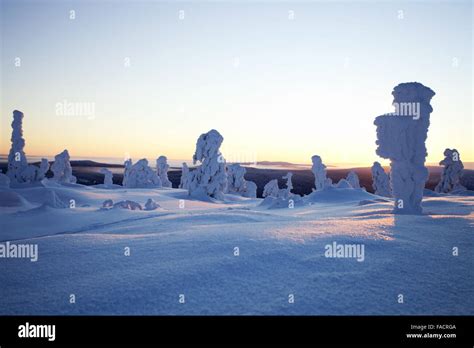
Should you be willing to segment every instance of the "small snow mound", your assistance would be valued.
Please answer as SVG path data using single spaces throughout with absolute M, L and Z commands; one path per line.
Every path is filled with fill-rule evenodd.
M 0 172 L 0 188 L 9 188 L 10 186 L 10 178 L 8 176 Z
M 436 192 L 425 188 L 423 192 L 423 196 L 428 197 L 437 197 L 441 196 L 440 194 Z
M 160 208 L 160 206 L 157 202 L 150 198 L 146 201 L 145 206 L 145 210 L 149 211 L 150 210 L 157 210 L 155 209 Z
M 383 202 L 389 202 L 389 200 L 380 198 L 381 199 L 377 199 L 365 200 L 359 201 L 358 205 L 361 206 L 372 204 Z
M 102 205 L 102 208 L 112 208 L 114 204 L 113 201 L 114 200 L 108 199 L 104 201 Z
M 48 190 L 45 195 L 45 199 L 43 205 L 49 206 L 49 207 L 57 209 L 63 209 L 68 207 L 67 204 L 62 201 L 56 193 L 56 192 L 52 190 Z
M 142 205 L 137 202 L 129 200 L 124 200 L 126 201 L 121 201 L 114 204 L 113 207 L 114 208 L 124 209 L 133 210 L 143 210 Z
M 474 196 L 474 191 L 465 189 L 461 189 L 459 190 L 454 190 L 448 195 L 463 196 Z
M 305 202 L 310 203 L 330 203 L 353 202 L 357 202 L 365 200 L 370 200 L 379 199 L 382 197 L 369 193 L 362 189 L 344 188 L 331 187 L 327 187 L 322 190 L 314 191 L 308 195 L 303 198 Z
M 24 198 L 13 190 L 0 190 L 0 207 L 26 207 L 30 205 L 30 203 Z
M 281 209 L 285 208 L 290 209 L 301 206 L 303 206 L 304 203 L 301 197 L 297 195 L 293 195 L 287 198 L 280 197 L 268 196 L 261 202 L 259 206 L 264 208 L 271 209 Z

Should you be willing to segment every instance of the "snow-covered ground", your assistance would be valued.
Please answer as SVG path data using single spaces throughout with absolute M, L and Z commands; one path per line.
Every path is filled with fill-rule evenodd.
M 474 314 L 474 265 L 473 196 L 442 196 L 424 197 L 424 215 L 395 215 L 391 213 L 393 203 L 360 190 L 337 189 L 315 194 L 293 208 L 273 209 L 260 205 L 262 200 L 226 195 L 226 203 L 206 202 L 190 199 L 186 191 L 178 189 L 108 189 L 71 184 L 51 185 L 0 191 L 0 243 L 38 244 L 39 260 L 0 258 L 0 315 L 17 314 L 230 314 L 307 315 L 342 314 Z M 354 258 L 329 258 L 325 256 L 326 245 L 339 244 L 359 244 L 364 246 L 364 261 Z M 111 199 L 115 202 L 128 199 L 143 204 L 151 197 L 162 207 L 155 210 L 100 209 L 104 200 Z M 74 208 L 56 208 L 58 199 L 67 205 L 74 203 Z M 70 304 L 70 294 L 75 294 L 76 304 Z M 458 248 L 459 256 L 453 255 L 453 248 Z M 130 248 L 130 256 L 125 256 L 126 247 Z M 180 303 L 181 293 L 185 301 Z

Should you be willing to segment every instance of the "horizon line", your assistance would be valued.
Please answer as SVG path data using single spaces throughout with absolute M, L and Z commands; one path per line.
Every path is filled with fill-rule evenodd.
M 71 156 L 71 161 L 100 159 L 123 160 L 116 163 L 93 161 L 102 164 L 118 164 L 124 162 L 124 158 L 119 156 Z M 298 163 L 279 160 L 259 160 L 255 162 L 248 161 L 234 162 L 229 161 L 228 163 L 255 164 L 263 163 L 265 162 L 279 164 L 277 163 L 298 166 L 311 166 L 312 162 L 304 163 Z M 340 166 L 344 165 L 344 167 L 349 168 L 348 166 L 353 165 L 353 168 L 362 167 L 371 167 L 373 163 L 359 162 L 325 162 L 326 166 Z M 56 155 L 26 155 L 27 158 L 46 158 L 49 160 Z M 192 159 L 180 159 L 168 158 L 168 161 L 177 162 L 183 162 L 192 163 Z M 8 154 L 4 154 L 0 153 L 0 161 L 4 162 L 8 158 Z M 440 166 L 438 162 L 426 162 L 425 165 L 434 166 Z M 474 161 L 463 161 L 464 164 L 474 164 Z M 137 157 L 136 160 L 144 158 L 149 159 L 155 157 Z M 380 158 L 378 162 L 388 162 Z M 384 167 L 388 167 L 391 165 L 381 165 Z M 470 168 L 465 167 L 465 169 L 474 169 L 474 167 Z

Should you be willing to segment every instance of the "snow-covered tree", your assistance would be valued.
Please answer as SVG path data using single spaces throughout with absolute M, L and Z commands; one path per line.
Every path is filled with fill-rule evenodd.
M 189 173 L 190 173 L 189 168 L 185 162 L 183 162 L 182 167 L 182 172 L 180 181 L 179 188 L 185 189 L 189 189 L 189 180 L 190 182 Z
M 244 176 L 247 170 L 238 163 L 228 165 L 226 168 L 227 170 L 227 181 L 228 179 L 227 192 L 230 193 L 239 193 L 244 191 L 245 187 L 245 181 Z
M 272 197 L 276 198 L 279 196 L 279 192 L 280 190 L 278 184 L 278 180 L 276 179 L 274 179 L 270 181 L 264 186 L 262 197 Z
M 286 189 L 282 190 L 280 190 L 279 195 L 280 198 L 287 199 L 291 197 L 293 195 L 291 191 L 293 189 L 292 178 L 293 175 L 292 172 L 289 172 L 284 176 L 281 178 L 286 179 Z
M 246 181 L 246 190 L 244 194 L 242 195 L 245 197 L 252 198 L 256 198 L 257 196 L 257 184 L 252 181 Z
M 390 181 L 389 176 L 384 170 L 380 163 L 376 161 L 373 165 L 371 169 L 373 182 L 372 186 L 376 195 L 387 197 L 391 197 Z
M 348 174 L 346 178 L 347 182 L 353 187 L 351 188 L 361 188 L 360 185 L 359 178 L 357 174 L 354 170 L 351 170 Z
M 8 157 L 8 166 L 7 175 L 12 182 L 21 183 L 25 182 L 24 178 L 22 174 L 28 166 L 26 156 L 24 151 L 25 141 L 23 137 L 23 132 L 22 125 L 24 114 L 18 110 L 14 110 L 13 113 L 12 132 L 11 139 L 12 145 Z
M 401 214 L 422 214 L 421 204 L 425 183 L 428 178 L 428 171 L 425 165 L 427 151 L 425 143 L 430 122 L 430 114 L 433 110 L 430 104 L 430 100 L 436 94 L 431 89 L 417 82 L 400 84 L 394 88 L 392 94 L 394 98 L 393 104 L 397 110 L 405 110 L 405 113 L 387 114 L 377 117 L 374 122 L 377 127 L 377 148 L 376 153 L 383 158 L 391 159 L 391 172 L 390 176 L 392 193 L 394 198 L 394 213 Z
M 50 167 L 48 160 L 46 158 L 42 158 L 39 169 L 38 168 L 37 176 L 36 180 L 39 181 L 43 180 L 45 178 L 46 174 Z
M 108 187 L 112 187 L 113 185 L 113 172 L 106 168 L 102 168 L 100 171 L 103 175 L 104 173 L 104 186 Z
M 460 184 L 460 180 L 463 174 L 464 166 L 460 158 L 460 153 L 455 149 L 449 149 L 449 148 L 444 151 L 445 158 L 438 164 L 444 166 L 440 181 L 435 188 L 435 191 L 439 193 L 447 193 L 466 190 L 466 188 Z
M 169 166 L 167 162 L 167 157 L 165 156 L 161 156 L 156 160 L 157 174 L 161 181 L 162 187 L 166 187 L 171 188 L 172 184 L 168 178 L 168 174 Z
M 131 169 L 133 164 L 131 159 L 129 158 L 124 161 L 124 171 L 123 175 L 122 184 L 123 187 L 127 187 L 130 173 Z
M 123 183 L 123 187 L 134 188 L 145 188 L 162 187 L 160 179 L 157 174 L 148 164 L 147 159 L 141 159 L 133 165 L 130 159 L 125 162 L 125 167 Z
M 55 156 L 55 161 L 51 166 L 51 170 L 53 173 L 53 180 L 63 183 L 76 183 L 76 177 L 72 175 L 72 168 L 70 164 L 70 157 L 67 149 L 61 153 Z
M 12 145 L 8 157 L 7 175 L 12 183 L 31 183 L 43 180 L 49 167 L 49 162 L 43 158 L 39 168 L 37 166 L 28 164 L 24 150 L 25 145 L 25 141 L 23 137 L 23 131 L 22 126 L 24 114 L 16 109 L 13 113 L 12 132 L 11 139 Z
M 219 200 L 223 200 L 227 184 L 227 175 L 225 169 L 225 161 L 221 154 L 219 149 L 224 139 L 217 130 L 212 130 L 207 133 L 202 134 L 198 139 L 196 146 L 196 150 L 193 156 L 193 164 L 202 163 L 190 174 L 189 195 L 200 197 L 208 196 Z
M 315 155 L 313 156 L 312 157 L 312 171 L 314 175 L 315 179 L 315 186 L 317 191 L 323 189 L 328 186 L 332 185 L 332 180 L 328 180 L 326 171 L 326 167 L 322 162 L 321 156 Z
M 227 166 L 227 177 L 228 183 L 227 188 L 227 192 L 233 194 L 238 194 L 247 197 L 252 198 L 256 198 L 256 184 L 252 182 L 245 180 L 246 169 L 239 164 L 235 163 Z

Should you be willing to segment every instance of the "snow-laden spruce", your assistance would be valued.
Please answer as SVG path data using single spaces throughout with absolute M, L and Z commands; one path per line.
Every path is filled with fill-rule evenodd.
M 277 198 L 279 195 L 280 188 L 279 188 L 277 179 L 274 179 L 270 181 L 264 186 L 262 197 L 264 198 L 269 197 L 273 197 Z
M 257 186 L 255 182 L 251 181 L 246 181 L 246 190 L 244 196 L 245 197 L 252 198 L 256 198 L 257 196 Z
M 39 168 L 34 165 L 29 165 L 24 151 L 25 143 L 22 126 L 23 122 L 24 114 L 17 110 L 13 110 L 12 132 L 11 139 L 12 145 L 8 157 L 8 165 L 6 174 L 10 179 L 10 183 L 29 183 L 38 182 L 45 178 L 45 175 L 49 168 L 48 160 L 43 158 Z
M 104 174 L 104 186 L 108 188 L 113 187 L 113 174 L 110 170 L 106 168 L 102 168 L 100 171 L 101 174 Z
M 440 181 L 435 188 L 435 191 L 439 193 L 453 193 L 465 191 L 466 189 L 460 182 L 464 170 L 464 166 L 460 158 L 459 152 L 455 149 L 449 149 L 449 148 L 444 151 L 445 158 L 438 163 L 443 166 L 444 166 Z
M 40 166 L 37 172 L 36 179 L 36 181 L 40 181 L 44 179 L 50 167 L 50 165 L 47 159 L 43 158 L 42 157 L 40 164 Z
M 391 163 L 391 180 L 392 194 L 395 199 L 394 213 L 401 214 L 422 214 L 421 204 L 425 183 L 428 178 L 428 171 L 425 165 L 425 159 L 427 155 L 427 151 L 425 143 L 430 122 L 430 114 L 433 110 L 430 104 L 430 100 L 436 93 L 418 82 L 400 84 L 394 88 L 392 94 L 394 98 L 393 104 L 397 112 L 376 117 L 374 123 L 377 127 L 377 148 L 376 152 L 380 157 L 390 159 Z
M 122 186 L 124 187 L 128 187 L 128 184 L 131 168 L 133 164 L 132 161 L 133 160 L 129 158 L 124 161 L 124 171 L 122 181 Z
M 243 196 L 243 197 L 256 198 L 256 191 L 257 187 L 255 183 L 250 181 L 245 180 L 246 169 L 239 164 L 235 163 L 227 166 L 227 178 L 228 182 L 227 189 L 227 193 L 236 194 Z
M 53 180 L 62 183 L 76 183 L 76 177 L 72 175 L 72 168 L 70 162 L 70 156 L 67 149 L 55 156 L 55 161 L 51 166 L 51 170 L 53 173 Z
M 351 170 L 348 174 L 346 178 L 347 182 L 351 185 L 352 188 L 361 188 L 360 185 L 359 178 L 357 174 L 354 170 Z
M 160 179 L 157 174 L 148 164 L 148 159 L 141 159 L 134 164 L 131 159 L 125 160 L 124 166 L 125 166 L 123 179 L 122 184 L 124 187 L 131 188 L 158 188 L 162 187 Z
M 184 162 L 183 161 L 182 167 L 182 171 L 180 181 L 179 188 L 186 189 L 186 190 L 189 189 L 189 182 L 190 178 L 189 173 L 190 173 L 188 165 Z
M 171 188 L 172 184 L 168 177 L 168 174 L 169 166 L 167 162 L 167 157 L 165 156 L 161 156 L 156 160 L 157 174 L 159 178 L 160 178 L 162 186 L 163 187 Z
M 373 184 L 372 182 L 372 186 L 376 195 L 387 197 L 391 197 L 390 181 L 388 173 L 387 175 L 379 162 L 375 161 L 371 169 Z
M 224 200 L 224 194 L 227 184 L 227 176 L 225 168 L 225 161 L 219 149 L 224 139 L 219 132 L 211 129 L 208 133 L 201 134 L 197 141 L 195 153 L 193 156 L 193 164 L 201 163 L 196 169 L 189 173 L 189 195 L 201 198 L 210 197 L 219 200 Z
M 315 178 L 315 185 L 316 191 L 324 189 L 324 188 L 332 185 L 332 180 L 329 178 L 327 178 L 326 167 L 322 162 L 321 156 L 315 155 L 313 156 L 312 157 L 312 171 Z
M 24 117 L 23 113 L 15 109 L 13 112 L 12 132 L 11 139 L 12 145 L 8 157 L 8 169 L 7 174 L 11 181 L 19 183 L 25 182 L 24 178 L 22 174 L 28 166 L 26 156 L 24 151 L 25 141 L 23 137 L 23 131 L 22 127 L 23 117 Z

